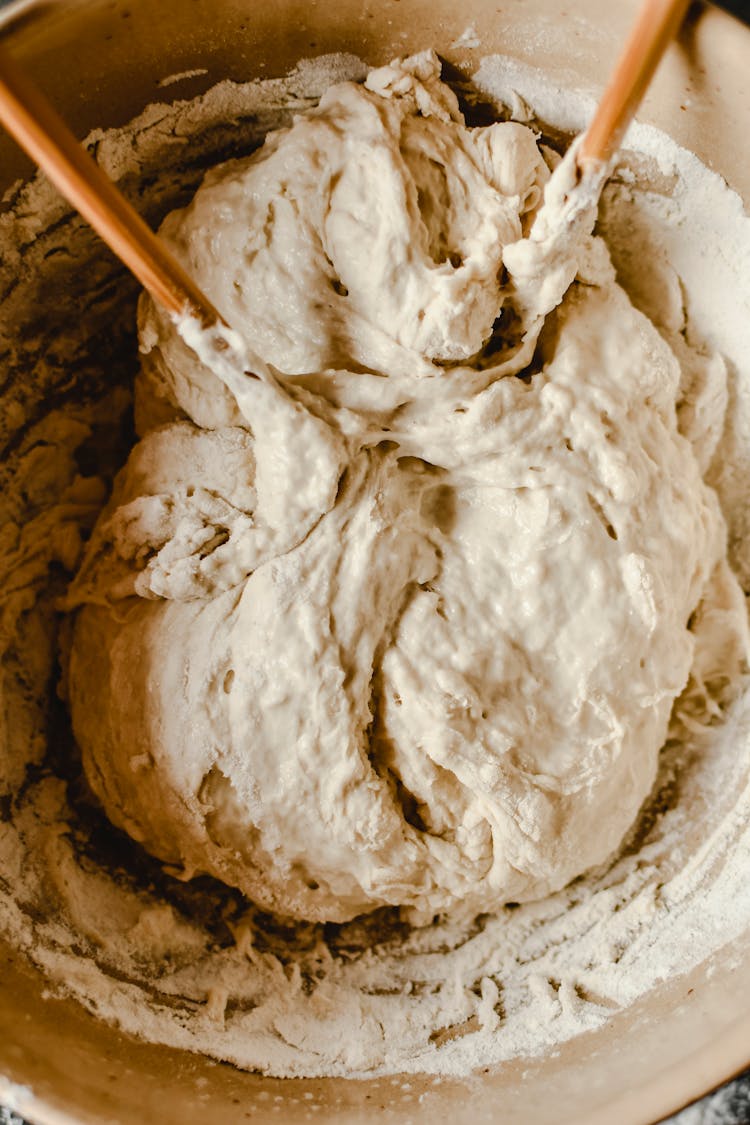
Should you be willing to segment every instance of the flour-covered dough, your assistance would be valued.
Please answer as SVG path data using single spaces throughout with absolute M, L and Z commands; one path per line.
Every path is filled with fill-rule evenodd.
M 68 679 L 73 723 L 90 782 L 112 820 L 177 870 L 215 875 L 268 909 L 306 919 L 343 920 L 385 904 L 407 907 L 417 921 L 445 911 L 472 913 L 545 895 L 614 852 L 650 789 L 672 710 L 694 667 L 712 663 L 697 623 L 741 598 L 725 561 L 725 524 L 689 441 L 677 431 L 678 363 L 667 344 L 618 286 L 604 243 L 590 234 L 596 209 L 571 217 L 555 238 L 541 200 L 566 206 L 565 177 L 527 127 L 511 122 L 467 129 L 434 55 L 426 54 L 371 72 L 365 85 L 341 84 L 252 156 L 214 169 L 187 208 L 167 216 L 161 232 L 249 348 L 261 379 L 222 377 L 199 360 L 169 321 L 144 297 L 139 322 L 143 359 L 135 411 L 141 436 L 96 527 L 68 601 L 76 616 Z

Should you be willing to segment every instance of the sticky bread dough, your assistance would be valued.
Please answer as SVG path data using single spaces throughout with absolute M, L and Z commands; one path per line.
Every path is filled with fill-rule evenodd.
M 265 377 L 232 387 L 203 364 L 146 298 L 141 305 L 137 420 L 141 435 L 94 533 L 68 602 L 77 613 L 69 670 L 70 711 L 90 782 L 112 820 L 179 872 L 214 874 L 268 909 L 302 918 L 340 921 L 385 904 L 407 907 L 418 922 L 443 911 L 474 913 L 547 894 L 613 853 L 649 791 L 674 704 L 695 669 L 710 666 L 712 607 L 742 605 L 726 561 L 724 519 L 675 416 L 681 370 L 669 347 L 618 286 L 604 243 L 590 235 L 592 211 L 548 254 L 538 209 L 556 186 L 531 130 L 510 122 L 468 130 L 431 54 L 370 73 L 365 87 L 344 83 L 253 156 L 212 171 L 189 207 L 167 217 L 161 232 L 247 343 Z

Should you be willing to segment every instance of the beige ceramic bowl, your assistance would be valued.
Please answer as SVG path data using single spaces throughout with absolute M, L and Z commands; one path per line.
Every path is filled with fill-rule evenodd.
M 390 1122 L 523 1125 L 652 1122 L 688 1103 L 750 1063 L 750 932 L 741 943 L 683 979 L 668 984 L 625 1013 L 615 1014 L 606 1029 L 574 1039 L 551 1058 L 511 1063 L 490 1074 L 458 1081 L 411 1080 L 410 1091 L 390 1081 L 281 1081 L 265 1079 L 176 1050 L 141 1043 L 99 1023 L 74 1003 L 44 999 L 44 983 L 13 949 L 0 946 L 0 1098 L 37 1123 L 159 1125 L 234 1125 L 247 1119 L 288 1125 L 314 1119 L 350 1125 Z M 374 64 L 430 44 L 458 66 L 472 67 L 472 52 L 450 46 L 470 24 L 478 31 L 484 53 L 499 51 L 556 71 L 574 86 L 601 87 L 633 14 L 634 0 L 363 0 L 47 0 L 18 0 L 0 11 L 0 31 L 82 135 L 93 127 L 123 124 L 156 96 L 163 76 L 202 67 L 207 72 L 179 87 L 180 96 L 197 94 L 219 79 L 282 75 L 301 57 L 341 50 L 355 52 Z M 718 171 L 750 201 L 750 167 L 741 138 L 750 132 L 750 32 L 719 11 L 696 6 L 678 46 L 673 47 L 641 112 Z M 0 193 L 30 166 L 4 136 L 0 136 Z

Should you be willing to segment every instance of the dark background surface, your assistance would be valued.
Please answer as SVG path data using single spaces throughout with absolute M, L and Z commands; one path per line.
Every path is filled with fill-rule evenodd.
M 722 2 L 719 6 L 730 12 L 747 23 L 750 23 L 750 0 L 726 0 L 726 2 Z
M 669 1120 L 670 1125 L 750 1125 L 750 1067 L 744 1074 Z M 750 0 L 724 0 L 719 6 L 746 22 L 750 24 Z M 0 1125 L 25 1125 L 22 1119 L 12 1112 L 0 1106 Z M 0 0 L 1 7 L 9 0 Z M 750 1042 L 747 1049 L 750 1058 Z M 153 1125 L 145 1121 L 143 1125 Z M 747 67 L 750 69 L 750 58 Z

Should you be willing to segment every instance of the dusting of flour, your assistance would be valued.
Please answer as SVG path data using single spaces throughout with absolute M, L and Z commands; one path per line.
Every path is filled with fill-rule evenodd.
M 388 909 L 342 924 L 286 924 L 250 906 L 239 894 L 207 879 L 183 883 L 109 826 L 85 788 L 63 708 L 57 699 L 58 603 L 129 442 L 129 389 L 135 369 L 134 288 L 41 179 L 13 191 L 0 218 L 0 359 L 8 377 L 2 392 L 0 477 L 2 709 L 0 723 L 0 929 L 47 974 L 51 988 L 74 995 L 90 1010 L 132 1032 L 276 1075 L 369 1075 L 418 1071 L 460 1075 L 514 1056 L 539 1055 L 578 1033 L 597 1028 L 664 979 L 688 971 L 750 926 L 750 777 L 744 752 L 750 742 L 750 695 L 742 695 L 710 725 L 695 725 L 687 713 L 663 751 L 653 793 L 616 859 L 551 897 L 459 922 L 443 919 L 414 930 Z M 746 486 L 750 464 L 750 222 L 726 184 L 659 132 L 636 126 L 628 136 L 628 151 L 604 193 L 599 222 L 623 285 L 679 354 L 684 372 L 681 421 L 688 430 L 705 425 L 708 446 L 718 445 L 707 471 L 730 526 L 730 560 L 746 589 L 750 580 Z M 194 102 L 154 106 L 124 129 L 90 137 L 95 156 L 153 222 L 191 197 L 205 167 L 255 148 L 267 131 L 289 123 L 292 113 L 313 105 L 332 82 L 364 77 L 364 64 L 348 56 L 303 63 L 285 80 L 218 86 Z M 504 116 L 514 115 L 554 136 L 582 128 L 591 103 L 509 59 L 483 59 L 471 88 Z M 704 400 L 694 374 L 718 351 L 729 369 L 729 421 L 715 444 L 710 431 L 716 404 Z

